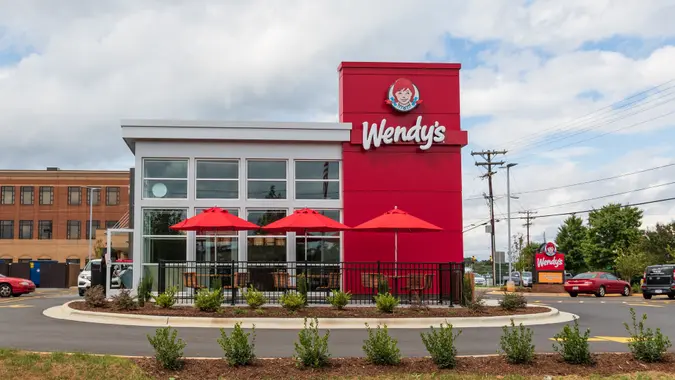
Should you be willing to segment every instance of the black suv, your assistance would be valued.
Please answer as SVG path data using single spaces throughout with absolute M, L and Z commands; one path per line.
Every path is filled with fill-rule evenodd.
M 654 265 L 646 268 L 643 278 L 643 283 L 641 287 L 644 299 L 651 299 L 653 295 L 666 295 L 671 299 L 675 299 L 675 264 L 668 264 L 666 265 Z

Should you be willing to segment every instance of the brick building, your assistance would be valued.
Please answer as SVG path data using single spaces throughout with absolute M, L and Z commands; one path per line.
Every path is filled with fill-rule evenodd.
M 125 224 L 128 219 L 129 203 L 129 171 L 109 171 L 61 170 L 57 168 L 47 168 L 47 170 L 0 170 L 0 260 L 19 262 L 46 259 L 79 263 L 83 264 L 88 255 L 89 247 L 89 226 L 90 194 L 93 194 L 93 222 L 94 238 L 105 242 L 104 230 L 120 224 Z

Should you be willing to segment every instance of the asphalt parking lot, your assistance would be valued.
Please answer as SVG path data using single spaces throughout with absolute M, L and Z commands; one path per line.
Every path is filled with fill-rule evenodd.
M 56 320 L 43 316 L 42 311 L 49 307 L 59 305 L 71 299 L 79 299 L 75 291 L 39 291 L 35 294 L 16 298 L 0 299 L 0 334 L 2 347 L 41 351 L 78 351 L 108 354 L 135 355 L 151 355 L 152 351 L 145 334 L 153 333 L 155 328 L 105 325 Z M 675 341 L 675 301 L 664 298 L 657 298 L 647 301 L 637 297 L 580 297 L 576 298 L 527 296 L 530 302 L 549 306 L 578 315 L 582 329 L 591 328 L 591 348 L 597 352 L 616 352 L 627 351 L 627 333 L 622 323 L 630 321 L 630 308 L 634 308 L 638 314 L 647 313 L 649 327 L 659 327 Z M 459 354 L 494 354 L 498 352 L 501 328 L 465 328 L 457 341 Z M 187 344 L 185 355 L 196 357 L 219 357 L 223 354 L 216 341 L 219 334 L 217 329 L 199 328 L 179 328 L 179 335 Z M 258 357 L 277 357 L 292 356 L 294 348 L 293 344 L 297 337 L 297 331 L 287 330 L 258 330 L 256 345 Z M 352 356 L 361 354 L 361 347 L 366 334 L 364 330 L 341 330 L 332 334 L 330 340 L 331 353 L 335 356 Z M 412 329 L 408 330 L 390 330 L 392 335 L 399 340 L 399 346 L 403 354 L 409 356 L 425 356 L 426 352 L 419 335 L 423 330 Z M 532 326 L 534 333 L 534 343 L 538 352 L 552 352 L 553 335 L 560 331 L 563 324 Z

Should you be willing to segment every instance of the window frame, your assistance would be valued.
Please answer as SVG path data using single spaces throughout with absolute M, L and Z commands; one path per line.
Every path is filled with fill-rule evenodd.
M 14 220 L 0 220 L 0 240 L 10 240 L 14 239 L 14 229 L 15 225 Z M 10 232 L 8 237 L 3 236 L 3 230 L 7 229 L 8 227 Z
M 29 240 L 33 239 L 34 231 L 34 221 L 32 220 L 19 220 L 18 239 L 25 240 Z M 27 237 L 23 235 L 23 228 L 24 226 L 28 226 L 29 232 L 28 236 Z
M 92 227 L 93 233 L 91 239 L 96 239 L 96 230 L 101 228 L 100 227 L 100 220 L 92 220 Z M 86 220 L 85 223 L 85 239 L 89 239 L 90 238 L 89 229 L 89 220 Z
M 276 158 L 264 159 L 250 158 L 245 161 L 246 169 L 245 167 L 246 189 L 246 199 L 249 200 L 289 200 L 289 174 L 290 168 L 288 159 Z M 249 163 L 251 162 L 283 162 L 285 167 L 285 173 L 284 178 L 250 178 L 250 172 Z M 250 186 L 249 185 L 250 182 L 285 182 L 285 196 L 282 198 L 259 198 L 251 197 L 249 191 Z
M 51 220 L 38 220 L 38 235 L 37 233 L 38 240 L 51 240 L 53 235 L 53 221 Z M 46 224 L 44 223 L 48 223 L 49 228 L 48 237 L 44 237 L 44 229 L 43 224 Z
M 214 260 L 208 261 L 198 261 L 197 258 L 197 243 L 199 239 L 209 239 L 213 240 L 216 236 L 219 240 L 222 238 L 229 238 L 237 242 L 236 257 L 230 258 L 235 261 L 239 261 L 239 255 L 241 251 L 241 243 L 240 238 L 239 231 L 222 231 L 222 232 L 207 234 L 200 234 L 197 232 L 195 232 L 194 246 L 194 260 L 199 262 L 211 262 Z M 236 216 L 240 217 L 241 213 L 239 208 L 235 207 L 223 207 L 223 209 L 231 213 L 236 210 Z M 195 207 L 193 216 L 198 214 L 203 211 L 209 209 L 209 207 Z
M 112 229 L 120 222 L 117 220 L 105 220 L 105 226 L 106 230 L 111 229 Z
M 141 199 L 158 200 L 185 200 L 190 199 L 191 192 L 190 191 L 190 159 L 183 157 L 150 157 L 142 159 L 141 176 Z M 147 162 L 151 162 L 153 161 L 157 162 L 166 161 L 186 162 L 186 174 L 185 178 L 174 178 L 152 177 L 145 177 L 145 167 Z M 162 197 L 147 196 L 145 185 L 146 181 L 185 181 L 186 194 L 185 197 L 178 198 Z
M 33 186 L 20 186 L 20 204 L 23 205 L 34 205 L 35 197 L 35 187 Z M 26 198 L 29 198 L 29 201 L 26 200 Z
M 285 253 L 284 260 L 279 263 L 285 263 L 289 261 L 289 254 L 290 250 L 289 241 L 289 233 L 283 233 L 281 232 L 277 233 L 267 232 L 261 228 L 258 230 L 250 230 L 246 231 L 245 241 L 246 247 L 246 261 L 252 262 L 250 256 L 249 241 L 253 241 L 252 245 L 255 245 L 256 238 L 269 242 L 269 239 L 274 239 L 274 244 L 277 244 L 276 239 L 284 239 Z M 288 208 L 282 207 L 271 207 L 251 207 L 245 209 L 245 220 L 249 221 L 249 213 L 254 212 L 284 212 L 285 218 L 290 214 Z M 251 223 L 257 224 L 255 221 Z
M 42 205 L 53 205 L 54 201 L 54 187 L 52 186 L 40 186 L 38 190 L 39 192 L 39 204 Z M 47 204 L 44 199 L 45 194 L 46 192 L 49 197 L 49 201 Z
M 174 234 L 168 235 L 161 235 L 145 234 L 145 215 L 146 211 L 180 211 L 184 212 L 187 218 L 189 214 L 189 207 L 143 207 L 141 210 L 141 219 L 140 223 L 141 233 L 141 262 L 144 267 L 158 267 L 159 262 L 154 262 L 146 261 L 146 244 L 148 240 L 156 239 L 161 240 L 181 240 L 185 241 L 185 260 L 187 260 L 190 240 L 189 241 L 187 232 L 183 231 L 178 231 Z
M 14 205 L 16 201 L 16 194 L 15 186 L 1 186 L 0 189 L 0 205 Z M 5 194 L 7 193 L 11 193 L 11 203 L 5 203 Z
M 338 231 L 336 235 L 325 235 L 332 232 L 309 232 L 308 234 L 300 233 L 296 233 L 295 239 L 296 257 L 295 261 L 304 263 L 307 262 L 309 266 L 313 264 L 330 265 L 334 264 L 337 265 L 342 261 L 343 253 L 342 249 L 343 239 L 343 231 Z M 323 252 L 322 253 L 321 262 L 309 261 L 308 262 L 306 256 L 304 260 L 299 260 L 299 252 L 297 249 L 298 241 L 304 242 L 306 236 L 308 240 L 313 239 L 323 239 L 337 241 L 340 250 L 338 260 L 336 263 L 324 261 Z M 343 223 L 344 214 L 343 209 L 339 208 L 322 207 L 312 209 L 318 212 L 327 211 L 337 211 L 339 216 L 337 222 Z M 294 208 L 293 211 L 297 211 L 303 208 Z M 302 252 L 303 256 L 304 252 Z
M 195 173 L 194 180 L 194 198 L 197 200 L 241 200 L 241 160 L 236 158 L 195 158 L 194 163 L 194 169 Z M 237 174 L 235 178 L 199 178 L 199 162 L 227 162 L 236 164 L 237 170 Z M 233 198 L 223 197 L 219 198 L 199 197 L 198 184 L 200 182 L 232 182 L 236 183 L 236 188 L 237 196 Z
M 67 229 L 66 238 L 68 240 L 81 240 L 82 238 L 82 222 L 79 220 L 67 220 L 66 229 Z M 73 226 L 77 226 L 77 237 L 73 237 L 71 233 L 71 225 Z
M 341 180 L 342 164 L 341 160 L 335 159 L 298 159 L 293 161 L 294 169 L 294 199 L 306 201 L 338 201 L 342 199 L 341 188 Z M 334 162 L 338 164 L 337 173 L 337 179 L 302 179 L 298 178 L 297 163 L 309 162 L 330 163 Z M 337 198 L 302 198 L 298 197 L 298 188 L 297 183 L 304 183 L 338 183 Z
M 101 203 L 101 189 L 100 187 L 96 188 L 92 186 L 93 187 L 86 187 L 84 188 L 86 192 L 86 205 L 89 206 L 91 201 L 91 195 L 94 195 L 93 202 L 94 200 L 93 206 L 99 206 Z
M 67 200 L 68 200 L 67 204 L 73 206 L 78 206 L 82 205 L 82 187 L 78 186 L 68 186 Z M 72 197 L 74 193 L 78 193 L 78 201 L 77 203 L 73 202 Z
M 121 201 L 121 188 L 118 186 L 112 186 L 110 187 L 106 187 L 106 205 L 109 206 L 115 206 L 120 205 Z M 114 190 L 113 193 L 116 193 L 116 201 L 117 202 L 113 203 L 110 201 L 110 196 L 111 190 Z

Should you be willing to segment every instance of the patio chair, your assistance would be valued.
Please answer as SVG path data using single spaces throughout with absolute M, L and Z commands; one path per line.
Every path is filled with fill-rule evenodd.
M 291 289 L 297 289 L 296 285 L 292 284 L 290 280 L 290 276 L 288 272 L 280 272 L 272 272 L 274 288 L 277 290 L 282 290 L 284 293 Z
M 191 288 L 196 291 L 204 288 L 206 287 L 200 284 L 199 284 L 196 272 L 184 272 L 183 275 L 184 286 L 188 288 Z
M 403 284 L 403 289 L 408 291 L 409 299 L 412 299 L 412 294 L 415 294 L 419 298 L 424 291 L 432 288 L 433 274 L 424 274 L 418 273 L 416 274 L 410 274 L 407 276 L 407 280 L 405 284 Z
M 339 290 L 340 288 L 340 281 L 341 277 L 339 272 L 332 272 L 328 274 L 328 282 L 327 286 L 320 286 L 316 288 L 316 290 L 325 291 L 327 296 L 329 295 L 332 290 Z

